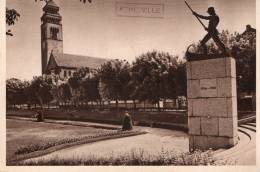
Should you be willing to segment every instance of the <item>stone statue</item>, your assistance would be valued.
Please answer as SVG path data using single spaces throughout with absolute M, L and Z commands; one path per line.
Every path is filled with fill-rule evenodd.
M 205 54 L 207 54 L 207 49 L 206 44 L 209 40 L 211 37 L 224 54 L 226 54 L 226 50 L 225 46 L 221 41 L 219 38 L 218 34 L 219 34 L 218 30 L 216 28 L 219 22 L 219 18 L 215 11 L 214 7 L 209 7 L 207 11 L 209 14 L 209 16 L 204 16 L 199 14 L 194 11 L 193 12 L 194 15 L 202 19 L 209 20 L 209 24 L 207 29 L 206 27 L 205 29 L 208 33 L 205 36 L 200 43 L 203 48 Z
M 207 49 L 206 43 L 212 38 L 216 44 L 220 49 L 221 50 L 223 55 L 226 55 L 227 53 L 225 45 L 222 43 L 218 35 L 219 35 L 219 33 L 216 27 L 219 23 L 219 18 L 215 11 L 214 7 L 209 7 L 207 11 L 207 12 L 209 15 L 210 16 L 205 16 L 201 15 L 194 11 L 192 9 L 186 1 L 185 2 L 186 4 L 192 12 L 193 14 L 198 20 L 202 25 L 207 32 L 208 32 L 205 36 L 200 42 L 200 46 L 203 48 L 203 52 L 206 56 L 208 54 Z M 207 28 L 203 23 L 202 23 L 200 19 L 209 20 L 209 23 Z

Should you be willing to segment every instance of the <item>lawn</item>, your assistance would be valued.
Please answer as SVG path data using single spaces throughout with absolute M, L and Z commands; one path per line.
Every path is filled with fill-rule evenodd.
M 7 133 L 6 137 L 7 141 L 7 161 L 15 157 L 16 155 L 15 153 L 19 148 L 34 145 L 50 142 L 57 142 L 65 139 L 78 138 L 97 135 L 111 131 L 106 129 L 100 129 L 89 127 L 76 126 L 68 125 L 55 124 L 45 123 L 41 123 L 29 121 L 15 120 L 11 119 L 7 119 Z

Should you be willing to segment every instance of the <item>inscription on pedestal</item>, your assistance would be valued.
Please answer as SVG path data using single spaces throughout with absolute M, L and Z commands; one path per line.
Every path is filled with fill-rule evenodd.
M 217 88 L 216 79 L 204 79 L 200 80 L 200 89 L 201 97 L 216 97 L 217 95 Z

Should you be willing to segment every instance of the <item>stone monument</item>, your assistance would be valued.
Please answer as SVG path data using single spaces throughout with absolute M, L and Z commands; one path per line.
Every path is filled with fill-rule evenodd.
M 187 86 L 188 108 L 188 117 L 189 139 L 189 145 L 190 151 L 197 149 L 205 150 L 210 148 L 215 149 L 232 147 L 238 142 L 237 131 L 237 106 L 236 83 L 236 72 L 235 59 L 231 57 L 221 57 L 219 58 L 195 58 L 195 60 L 190 58 L 187 63 Z
M 205 36 L 200 43 L 200 47 L 203 47 L 203 53 L 199 54 L 189 52 L 189 46 L 186 53 L 187 63 L 186 70 L 187 68 L 187 87 L 188 109 L 189 146 L 190 151 L 193 151 L 197 149 L 205 150 L 210 148 L 214 149 L 231 147 L 238 143 L 237 128 L 237 106 L 236 83 L 236 68 L 235 59 L 228 54 L 225 46 L 221 41 L 218 34 L 217 26 L 220 20 L 213 7 L 209 7 L 207 12 L 210 16 L 203 16 L 192 10 L 188 3 L 185 1 L 186 4 L 197 19 L 208 33 Z M 221 54 L 208 54 L 206 43 L 211 37 L 222 52 Z M 208 28 L 199 20 L 202 19 L 209 20 Z

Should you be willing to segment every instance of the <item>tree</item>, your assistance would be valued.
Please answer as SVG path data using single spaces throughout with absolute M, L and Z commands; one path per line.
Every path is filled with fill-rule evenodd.
M 227 39 L 227 44 L 230 48 L 232 50 L 232 54 L 236 60 L 237 75 L 237 79 L 238 93 L 241 92 L 256 92 L 256 32 L 252 31 L 246 31 L 242 34 L 237 33 L 233 34 L 226 33 Z
M 49 74 L 47 75 L 51 75 L 50 76 L 52 80 L 52 86 L 51 93 L 53 97 L 53 99 L 56 103 L 57 106 L 61 105 L 60 104 L 60 102 L 63 102 L 62 95 L 63 97 L 62 92 L 62 84 L 66 83 L 66 81 L 58 76 L 57 74 Z
M 178 56 L 173 56 L 168 53 L 160 52 L 154 50 L 154 51 L 143 54 L 136 58 L 136 60 L 133 64 L 132 71 L 131 70 L 132 76 L 132 82 L 135 86 L 132 96 L 136 98 L 141 101 L 149 101 L 153 103 L 158 103 L 158 109 L 160 108 L 159 104 L 160 98 L 172 98 L 176 97 L 177 93 L 177 87 L 176 72 L 178 64 L 177 61 Z
M 87 102 L 92 101 L 99 101 L 100 103 L 101 99 L 99 92 L 99 79 L 98 75 L 93 75 L 88 77 L 83 80 L 81 85 L 83 92 L 81 98 L 83 100 Z
M 78 89 L 80 86 L 80 82 L 81 84 L 82 79 L 88 76 L 89 76 L 90 72 L 90 69 L 88 67 L 84 67 L 82 68 L 76 69 L 78 70 L 74 72 L 72 78 L 71 76 L 68 80 L 69 85 L 73 88 L 71 89 Z
M 178 63 L 176 73 L 174 77 L 175 77 L 176 81 L 176 95 L 179 96 L 186 96 L 187 94 L 187 84 L 186 67 L 186 63 L 182 61 Z
M 14 78 L 13 78 L 6 80 L 6 95 L 7 105 L 19 105 L 27 103 L 26 89 L 29 85 L 30 84 L 26 81 L 22 81 L 18 79 Z
M 45 76 L 41 76 L 37 77 L 34 77 L 30 85 L 29 90 L 29 91 L 33 97 L 34 100 L 36 97 L 37 103 L 39 103 L 42 109 L 43 109 L 44 104 L 48 104 L 52 99 L 53 101 L 53 95 L 52 97 L 51 91 L 53 87 L 53 82 L 51 77 Z
M 51 77 L 49 76 L 40 76 L 38 77 L 34 77 L 29 88 L 29 91 L 33 97 L 34 100 L 36 98 L 37 103 L 39 103 L 41 107 L 41 111 L 37 112 L 39 113 L 37 117 L 37 121 L 39 122 L 44 121 L 44 107 L 43 109 L 44 104 L 48 104 L 49 106 L 49 102 L 53 100 L 53 96 L 51 92 L 51 91 L 53 87 L 53 81 Z
M 61 99 L 65 102 L 65 104 L 69 101 L 71 100 L 72 95 L 71 90 L 69 84 L 65 83 L 64 83 L 59 86 L 59 87 Z
M 238 93 L 243 92 L 255 92 L 256 90 L 255 85 L 256 87 L 256 31 L 250 27 L 250 25 L 246 25 L 249 26 L 249 30 L 248 28 L 244 33 L 240 34 L 236 32 L 235 33 L 231 33 L 227 30 L 222 31 L 220 35 L 220 38 L 223 42 L 228 50 L 228 51 L 236 60 L 237 85 Z M 216 45 L 212 42 L 211 41 L 208 45 L 209 53 L 219 53 L 220 51 Z M 192 48 L 194 52 L 199 52 L 198 44 L 193 44 Z
M 129 75 L 130 68 L 130 64 L 125 60 L 121 60 L 115 59 L 117 60 L 112 60 L 102 65 L 99 71 L 99 74 L 102 85 L 103 94 L 108 98 L 116 101 L 116 108 L 118 108 L 118 100 L 121 99 L 127 100 L 127 97 L 129 97 L 129 93 L 127 92 L 127 88 L 126 88 L 130 79 L 130 73 Z
M 90 69 L 87 67 L 84 68 L 81 68 L 77 70 L 77 71 L 73 73 L 73 76 L 68 79 L 68 83 L 71 88 L 72 92 L 71 91 L 72 95 L 72 99 L 74 103 L 75 107 L 79 101 L 79 100 L 82 95 L 81 87 L 80 87 L 84 78 L 90 75 Z
M 14 25 L 16 21 L 17 21 L 20 16 L 20 14 L 14 9 L 12 9 L 6 8 L 6 24 L 9 26 Z M 10 36 L 14 36 L 13 35 L 10 29 L 8 31 L 7 29 L 6 35 Z

